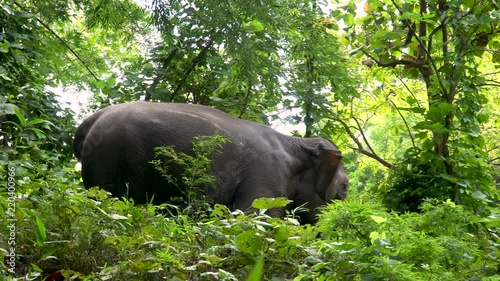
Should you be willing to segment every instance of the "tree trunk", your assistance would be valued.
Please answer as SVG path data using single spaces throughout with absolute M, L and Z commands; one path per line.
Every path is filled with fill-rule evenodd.
M 178 51 L 177 47 L 169 53 L 169 54 L 165 59 L 161 68 L 160 72 L 148 89 L 146 91 L 145 99 L 146 101 L 150 101 L 152 97 L 152 93 L 155 91 L 157 86 L 161 80 L 165 75 L 165 73 L 174 57 Z

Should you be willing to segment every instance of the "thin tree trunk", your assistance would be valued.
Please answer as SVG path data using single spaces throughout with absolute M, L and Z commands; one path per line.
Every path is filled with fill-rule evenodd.
M 165 73 L 168 67 L 178 51 L 177 47 L 175 49 L 171 51 L 167 57 L 165 59 L 161 68 L 161 71 L 154 80 L 152 84 L 150 85 L 146 91 L 145 100 L 147 101 L 151 100 L 152 94 L 156 89 L 157 86 L 161 80 L 165 75 Z
M 175 98 L 178 94 L 184 85 L 186 81 L 189 76 L 199 63 L 203 61 L 205 59 L 208 52 L 212 45 L 212 41 L 209 41 L 206 45 L 200 52 L 192 61 L 188 69 L 186 70 L 181 79 L 172 93 L 171 98 L 170 96 L 170 101 L 174 101 Z

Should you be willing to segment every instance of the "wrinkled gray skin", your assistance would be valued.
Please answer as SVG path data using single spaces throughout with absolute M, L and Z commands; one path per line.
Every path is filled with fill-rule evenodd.
M 88 117 L 77 129 L 73 143 L 75 156 L 81 161 L 83 182 L 86 188 L 98 186 L 110 192 L 117 197 L 127 196 L 139 204 L 149 202 L 154 195 L 154 203 L 164 203 L 174 196 L 183 196 L 178 188 L 167 182 L 149 163 L 154 158 L 154 148 L 160 146 L 173 145 L 176 151 L 191 152 L 192 140 L 194 136 L 219 134 L 232 140 L 224 145 L 222 154 L 213 155 L 211 173 L 216 179 L 215 188 L 206 187 L 204 192 L 218 203 L 226 205 L 231 209 L 249 210 L 254 199 L 265 197 L 285 197 L 295 202 L 289 204 L 289 209 L 305 204 L 310 212 L 300 215 L 301 223 L 315 223 L 317 212 L 316 208 L 334 199 L 344 199 L 348 188 L 348 178 L 341 164 L 341 152 L 327 140 L 316 138 L 308 139 L 286 136 L 264 125 L 239 119 L 218 110 L 200 105 L 165 103 L 154 103 L 138 101 L 125 104 L 114 105 L 101 110 Z M 274 209 L 268 213 L 273 216 L 284 216 L 284 210 Z M 175 174 L 182 174 L 178 166 L 169 168 Z

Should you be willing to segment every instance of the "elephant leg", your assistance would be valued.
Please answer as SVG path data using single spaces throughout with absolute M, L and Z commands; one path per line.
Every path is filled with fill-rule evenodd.
M 125 187 L 125 180 L 120 176 L 120 172 L 116 164 L 117 163 L 105 163 L 94 161 L 89 160 L 85 161 L 82 161 L 82 177 L 84 185 L 87 189 L 93 187 L 97 186 L 113 194 L 113 196 L 123 196 Z
M 310 209 L 310 204 L 307 204 L 304 206 L 306 210 L 303 211 L 295 214 L 296 218 L 297 216 L 301 224 L 312 224 L 316 223 L 317 219 L 317 217 L 319 214 L 320 213 L 318 209 L 314 208 L 315 209 Z
M 138 165 L 134 165 L 129 168 L 125 173 L 127 176 L 127 198 L 133 199 L 135 204 L 145 204 L 151 201 L 153 195 L 149 190 L 151 186 L 148 179 L 151 179 L 151 177 L 147 175 L 145 167 L 140 166 Z
M 238 188 L 235 196 L 234 203 L 234 207 L 243 211 L 257 211 L 252 206 L 253 200 L 261 198 L 269 198 L 286 197 L 286 192 L 279 192 L 283 190 L 279 188 L 279 185 L 246 185 L 248 186 L 243 185 Z M 286 213 L 284 208 L 274 208 L 266 211 L 266 215 L 267 214 L 272 217 L 284 217 L 285 213 Z M 267 186 L 273 186 L 278 187 L 274 190 L 270 190 Z

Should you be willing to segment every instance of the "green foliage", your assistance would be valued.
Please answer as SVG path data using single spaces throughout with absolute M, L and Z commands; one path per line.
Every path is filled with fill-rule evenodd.
M 72 113 L 61 108 L 53 92 L 46 90 L 45 76 L 49 74 L 38 68 L 41 57 L 40 50 L 44 47 L 39 37 L 40 28 L 37 24 L 32 14 L 15 10 L 13 2 L 9 1 L 0 7 L 0 43 L 3 47 L 0 56 L 2 63 L 0 67 L 0 103 L 2 107 L 0 114 L 0 136 L 1 142 L 0 149 L 8 154 L 9 159 L 23 158 L 20 154 L 31 154 L 35 159 L 37 155 L 45 158 L 41 162 L 47 165 L 54 165 L 63 159 L 67 161 L 70 157 L 66 145 L 71 142 L 71 129 L 74 123 Z M 52 153 L 40 153 L 44 150 Z
M 278 207 L 282 208 L 287 206 L 291 201 L 285 198 L 279 197 L 277 198 L 261 198 L 257 199 L 252 203 L 252 207 L 256 208 L 257 209 L 265 210 L 274 208 Z
M 263 265 L 264 267 L 264 258 L 262 257 L 257 260 L 257 261 L 254 268 L 251 272 L 246 281 L 259 281 L 261 280 Z
M 421 159 L 418 156 L 424 157 L 420 150 L 416 149 L 412 151 L 417 155 L 409 155 L 400 163 L 401 167 L 393 172 L 390 177 L 392 181 L 388 187 L 382 187 L 381 190 L 385 193 L 384 202 L 388 208 L 402 212 L 410 211 L 417 212 L 424 199 L 429 198 L 434 198 L 444 201 L 454 197 L 454 192 L 446 178 L 443 177 L 446 173 L 440 162 L 434 161 L 434 155 L 428 154 L 427 160 Z
M 499 134 L 498 93 L 498 10 L 493 1 L 424 1 L 426 6 L 406 1 L 367 1 L 363 12 L 351 1 L 343 1 L 330 11 L 316 1 L 279 2 L 152 1 L 152 18 L 132 1 L 5 1 L 0 6 L 0 176 L 0 184 L 7 187 L 14 172 L 15 192 L 0 187 L 0 260 L 7 260 L 10 249 L 9 219 L 16 219 L 16 277 L 20 280 L 42 279 L 57 271 L 66 279 L 97 280 L 500 280 L 498 264 L 500 257 L 498 193 L 493 181 L 498 185 Z M 146 96 L 153 100 L 210 104 L 239 117 L 266 123 L 277 108 L 300 110 L 288 113 L 290 123 L 306 125 L 306 134 L 317 134 L 333 139 L 343 151 L 352 189 L 348 201 L 329 204 L 316 226 L 299 226 L 291 216 L 283 219 L 269 218 L 263 211 L 289 203 L 285 198 L 256 200 L 252 206 L 260 211 L 249 215 L 220 206 L 197 206 L 204 216 L 187 216 L 174 205 L 134 206 L 133 202 L 118 200 L 100 189 L 83 190 L 70 158 L 71 131 L 75 129 L 73 113 L 62 108 L 52 89 L 60 86 L 69 91 L 93 90 L 93 109 Z M 208 174 L 211 154 L 219 152 L 224 140 L 202 139 L 192 155 L 175 153 L 175 148 L 163 148 L 159 168 L 165 172 L 177 165 L 187 172 L 174 181 L 196 189 L 214 182 Z M 0 280 L 14 280 L 5 263 L 1 263 Z M 380 159 L 389 161 L 390 172 L 379 167 Z M 370 158 L 348 150 L 352 146 Z M 401 212 L 387 212 L 386 206 Z
M 63 269 L 71 277 L 78 277 L 83 280 L 104 280 L 110 278 L 121 280 L 149 280 L 166 277 L 185 280 L 192 276 L 204 276 L 210 280 L 241 280 L 248 276 L 250 280 L 257 280 L 262 274 L 263 259 L 272 260 L 276 270 L 290 266 L 289 255 L 304 256 L 299 246 L 304 239 L 313 239 L 315 235 L 309 230 L 308 235 L 299 236 L 301 227 L 263 215 L 252 218 L 239 213 L 232 214 L 223 205 L 217 208 L 223 216 L 211 215 L 210 219 L 197 222 L 184 215 L 165 217 L 157 212 L 168 206 L 135 206 L 130 202 L 108 197 L 107 193 L 96 188 L 88 190 L 70 189 L 54 177 L 47 182 L 47 187 L 18 201 L 16 208 L 16 253 L 18 257 L 16 271 L 17 276 L 43 277 L 55 270 Z M 1 241 L 8 237 L 7 220 L 1 219 Z M 8 249 L 2 242 L 2 254 Z M 6 202 L 2 195 L 2 207 Z M 273 270 L 267 274 L 277 274 Z
M 58 270 L 67 278 L 79 278 L 83 280 L 157 280 L 165 278 L 171 280 L 256 280 L 358 280 L 364 278 L 406 280 L 457 280 L 484 277 L 498 278 L 499 240 L 495 236 L 500 230 L 498 222 L 499 209 L 490 210 L 495 214 L 484 220 L 452 202 L 426 202 L 421 206 L 422 214 L 410 213 L 401 215 L 386 212 L 379 199 L 368 193 L 351 196 L 344 202 L 336 202 L 325 207 L 317 226 L 301 226 L 292 218 L 271 218 L 261 211 L 288 204 L 288 200 L 258 200 L 252 205 L 262 210 L 247 216 L 240 211 L 232 212 L 222 204 L 205 209 L 206 216 L 197 218 L 170 211 L 173 207 L 167 204 L 134 206 L 133 202 L 110 197 L 108 193 L 96 188 L 85 190 L 75 185 L 78 176 L 73 169 L 64 168 L 61 175 L 46 170 L 40 187 L 30 185 L 28 172 L 16 163 L 9 163 L 15 168 L 16 206 L 12 217 L 16 219 L 16 276 L 21 280 L 45 277 Z M 8 192 L 3 192 L 0 198 L 0 249 L 0 259 L 9 252 L 7 243 L 9 235 Z M 9 280 L 7 269 L 4 264 L 0 273 L 2 280 Z M 1 185 L 7 185 L 7 180 L 2 179 Z
M 36 222 L 38 229 L 38 230 L 36 233 L 36 242 L 39 246 L 43 246 L 44 242 L 45 244 L 46 236 L 46 229 L 44 224 L 40 218 L 36 217 Z
M 182 152 L 176 152 L 174 146 L 165 146 L 155 148 L 155 158 L 152 162 L 156 170 L 170 182 L 180 188 L 191 204 L 194 199 L 198 198 L 206 186 L 212 187 L 216 180 L 209 173 L 211 166 L 211 156 L 215 154 L 221 154 L 224 144 L 230 142 L 230 139 L 225 138 L 218 134 L 211 136 L 198 136 L 193 139 L 192 144 L 192 155 Z M 177 166 L 181 168 L 181 177 L 179 182 L 178 176 L 170 171 L 172 166 Z
M 439 203 L 423 203 L 422 214 L 408 213 L 401 215 L 386 212 L 377 200 L 369 199 L 366 196 L 328 205 L 318 223 L 320 229 L 323 233 L 322 240 L 317 242 L 319 252 L 322 256 L 322 260 L 314 265 L 309 265 L 309 274 L 304 274 L 302 280 L 332 280 L 336 279 L 349 280 L 369 279 L 374 280 L 456 280 L 471 279 L 489 276 L 497 276 L 498 249 L 494 249 L 489 246 L 489 235 L 487 229 L 478 222 L 476 216 L 450 201 Z
M 492 174 L 488 164 L 488 156 L 482 131 L 488 127 L 482 125 L 489 122 L 490 115 L 485 109 L 487 104 L 496 99 L 488 87 L 499 85 L 488 83 L 485 77 L 491 75 L 490 69 L 498 68 L 498 61 L 491 48 L 498 40 L 498 28 L 497 13 L 491 11 L 496 9 L 495 5 L 485 1 L 464 1 L 428 1 L 409 3 L 402 1 L 394 1 L 383 4 L 379 1 L 367 1 L 362 10 L 356 8 L 354 1 L 338 1 L 339 9 L 332 12 L 333 18 L 346 24 L 345 29 L 352 55 L 368 67 L 378 66 L 370 71 L 379 73 L 375 80 L 382 86 L 370 87 L 388 89 L 384 103 L 388 100 L 401 118 L 407 130 L 406 143 L 411 139 L 411 146 L 405 146 L 406 152 L 397 154 L 397 162 L 386 200 L 392 202 L 389 206 L 400 211 L 415 210 L 423 198 L 451 199 L 480 213 L 485 211 L 484 206 L 497 198 L 498 194 L 492 183 Z M 366 133 L 358 120 L 360 114 L 356 111 L 353 117 L 359 130 Z M 378 103 L 376 107 L 381 108 L 384 104 Z M 362 116 L 367 122 L 371 117 Z M 482 68 L 481 63 L 490 66 Z M 369 155 L 374 152 L 370 146 Z M 407 206 L 410 200 L 414 206 Z M 420 183 L 410 184 L 416 180 Z M 390 71 L 381 70 L 387 67 Z M 375 93 L 379 98 L 381 93 Z
M 201 103 L 215 105 L 219 108 L 238 116 L 261 121 L 265 120 L 264 111 L 276 107 L 280 100 L 281 92 L 279 88 L 280 62 L 277 30 L 284 22 L 280 20 L 282 16 L 282 9 L 272 3 L 266 2 L 248 4 L 239 2 L 223 3 L 216 1 L 193 1 L 189 3 L 178 1 L 154 1 L 153 6 L 153 15 L 156 24 L 164 39 L 157 52 L 152 55 L 157 66 L 154 72 L 147 74 L 161 82 L 148 90 L 154 100 Z

